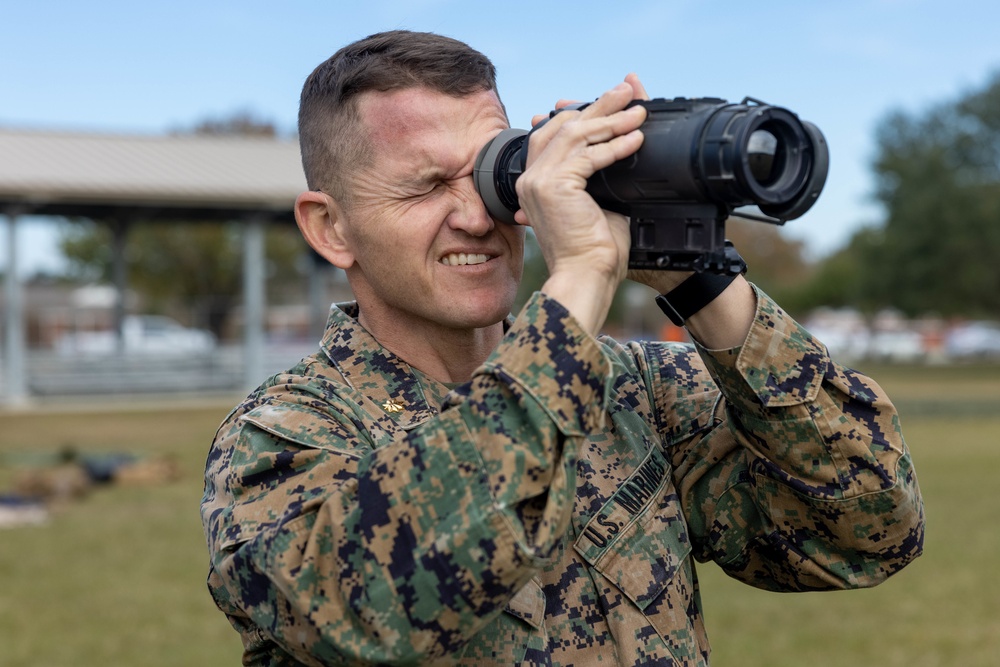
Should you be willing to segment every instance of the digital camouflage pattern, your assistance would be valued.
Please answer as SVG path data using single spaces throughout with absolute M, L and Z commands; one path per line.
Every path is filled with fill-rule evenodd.
M 758 587 L 783 591 L 874 586 L 920 554 L 923 534 L 922 502 L 895 410 L 874 381 L 830 361 L 823 346 L 759 292 L 757 316 L 746 343 L 737 349 L 715 353 L 676 343 L 620 343 L 589 337 L 558 303 L 537 293 L 511 325 L 501 345 L 470 381 L 450 391 L 386 351 L 355 321 L 356 310 L 334 308 L 320 352 L 263 384 L 223 423 L 209 454 L 202 511 L 211 558 L 208 588 L 243 638 L 246 665 L 434 664 L 695 666 L 709 663 L 694 561 L 714 560 L 731 575 Z

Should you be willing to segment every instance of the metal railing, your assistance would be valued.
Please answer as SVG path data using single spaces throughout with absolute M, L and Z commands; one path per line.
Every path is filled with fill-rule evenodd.
M 27 356 L 25 367 L 28 393 L 40 397 L 168 393 L 191 393 L 247 390 L 244 357 L 244 349 L 240 346 L 221 346 L 210 352 L 180 355 L 116 355 L 68 356 L 49 351 L 31 351 Z M 264 347 L 264 360 L 260 366 L 266 373 L 257 380 L 262 382 L 267 375 L 287 369 L 304 356 L 314 353 L 318 348 L 317 344 L 295 342 L 288 344 L 269 344 Z

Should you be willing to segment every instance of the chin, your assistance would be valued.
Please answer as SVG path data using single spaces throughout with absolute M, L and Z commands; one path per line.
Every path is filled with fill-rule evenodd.
M 453 304 L 448 313 L 447 319 L 455 326 L 459 328 L 483 328 L 495 325 L 505 319 L 509 314 L 513 303 L 512 299 L 487 304 L 482 301 L 464 304 Z

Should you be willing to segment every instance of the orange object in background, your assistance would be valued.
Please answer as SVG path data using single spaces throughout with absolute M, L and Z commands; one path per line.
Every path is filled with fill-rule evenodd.
M 660 331 L 659 340 L 671 342 L 689 342 L 690 339 L 686 330 L 682 327 L 676 325 L 668 321 L 663 326 Z

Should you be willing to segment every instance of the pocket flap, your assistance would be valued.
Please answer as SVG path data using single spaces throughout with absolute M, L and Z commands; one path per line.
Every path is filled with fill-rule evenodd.
M 505 607 L 506 612 L 524 621 L 536 629 L 542 628 L 545 609 L 545 599 L 543 590 L 539 582 L 533 578 L 518 591 Z
M 653 448 L 647 458 L 594 517 L 590 520 L 574 546 L 586 561 L 621 590 L 624 595 L 643 610 L 664 591 L 692 550 L 678 496 L 671 478 L 671 467 L 659 448 Z

